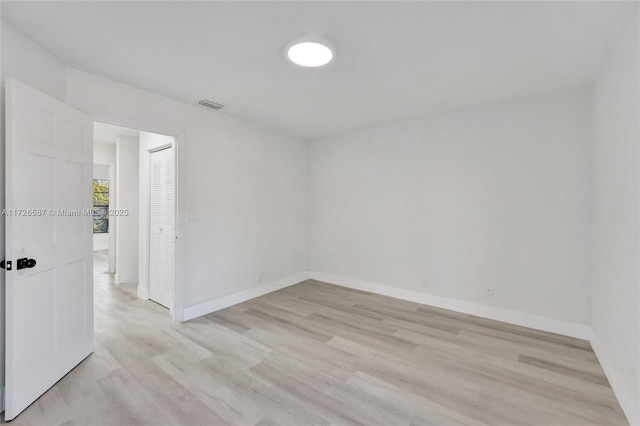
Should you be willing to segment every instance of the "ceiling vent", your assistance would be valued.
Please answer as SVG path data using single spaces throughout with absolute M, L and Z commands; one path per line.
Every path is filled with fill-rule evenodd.
M 199 104 L 209 108 L 211 108 L 215 110 L 219 110 L 223 108 L 225 106 L 224 105 L 205 99 L 202 100 L 198 102 Z

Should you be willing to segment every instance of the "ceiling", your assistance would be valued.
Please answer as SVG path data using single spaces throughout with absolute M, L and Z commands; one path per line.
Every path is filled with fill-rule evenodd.
M 94 143 L 98 143 L 115 145 L 119 136 L 125 136 L 137 138 L 139 135 L 139 131 L 134 129 L 113 125 L 96 122 L 94 124 Z
M 193 104 L 203 97 L 226 105 L 221 112 L 310 138 L 407 119 L 461 109 L 490 102 L 552 92 L 591 84 L 637 9 L 637 2 L 370 2 L 212 2 L 208 1 L 132 2 L 40 2 L 2 1 L 2 17 L 63 61 L 66 65 Z M 326 67 L 308 70 L 288 63 L 283 52 L 287 43 L 302 36 L 321 36 L 336 45 L 336 59 Z

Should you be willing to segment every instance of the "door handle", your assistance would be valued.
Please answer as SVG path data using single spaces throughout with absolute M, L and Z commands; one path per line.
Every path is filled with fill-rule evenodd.
M 17 260 L 17 270 L 28 268 L 32 268 L 36 266 L 36 262 L 37 263 L 35 259 L 22 258 Z

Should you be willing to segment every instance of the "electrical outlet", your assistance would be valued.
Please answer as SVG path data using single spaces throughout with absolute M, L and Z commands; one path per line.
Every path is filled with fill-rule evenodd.
M 426 288 L 428 287 L 427 280 L 428 279 L 423 279 L 421 282 L 421 287 Z
M 256 276 L 256 282 L 262 282 L 262 274 L 260 273 L 259 272 Z
M 489 287 L 486 291 L 486 294 L 487 300 L 493 300 L 494 296 L 494 289 L 490 288 Z

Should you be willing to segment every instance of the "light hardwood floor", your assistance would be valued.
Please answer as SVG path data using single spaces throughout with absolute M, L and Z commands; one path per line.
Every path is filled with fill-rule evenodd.
M 134 287 L 116 286 L 104 271 L 105 255 L 98 257 L 95 285 L 96 351 L 11 423 L 15 425 L 264 425 L 485 425 L 591 425 L 626 424 L 626 420 L 588 342 L 312 281 L 308 281 L 182 324 L 172 322 L 166 309 L 152 302 L 136 299 Z

